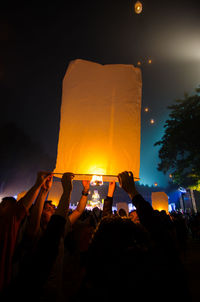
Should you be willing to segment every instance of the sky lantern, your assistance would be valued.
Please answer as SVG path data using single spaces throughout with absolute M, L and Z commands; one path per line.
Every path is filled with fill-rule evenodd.
M 151 120 L 150 118 L 150 124 L 152 124 L 152 126 L 155 122 L 156 121 L 152 118 Z
M 166 211 L 167 214 L 168 212 L 168 195 L 164 192 L 152 192 L 151 196 L 152 202 L 152 206 L 154 210 L 162 211 L 162 210 Z
M 136 14 L 140 14 L 142 11 L 142 3 L 139 1 L 136 2 L 134 8 L 135 6 L 135 12 Z
M 141 62 L 139 60 L 137 63 L 138 66 L 141 66 Z
M 151 58 L 150 60 L 149 58 L 148 63 L 151 64 L 152 62 Z
M 144 110 L 145 112 L 149 112 L 149 108 L 147 107 L 145 107 Z
M 54 172 L 56 177 L 62 177 L 62 173 L 71 172 L 75 173 L 75 180 L 91 179 L 93 175 L 103 177 L 95 180 L 97 184 L 101 185 L 103 181 L 118 180 L 117 175 L 124 170 L 132 171 L 136 179 L 139 178 L 140 160 L 141 104 L 141 93 L 142 87 L 141 70 L 131 65 L 116 64 L 103 65 L 89 61 L 78 59 L 70 62 L 63 80 L 59 135 L 57 150 L 56 166 Z

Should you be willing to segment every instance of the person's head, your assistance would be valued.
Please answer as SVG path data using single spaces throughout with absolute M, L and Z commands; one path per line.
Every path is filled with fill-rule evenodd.
M 116 284 L 123 284 L 124 288 L 127 286 L 129 281 L 133 284 L 133 276 L 136 276 L 137 280 L 141 281 L 141 277 L 145 275 L 146 271 L 144 271 L 148 266 L 148 261 L 147 259 L 149 239 L 145 231 L 140 226 L 133 223 L 130 219 L 117 216 L 112 216 L 108 217 L 102 218 L 93 235 L 89 246 L 88 255 L 89 262 L 88 263 L 88 274 L 97 285 L 100 280 L 103 280 L 103 283 L 111 288 Z M 98 261 L 98 270 L 95 266 L 96 261 Z
M 127 217 L 127 214 L 125 210 L 126 209 L 120 208 L 118 211 L 119 216 L 123 217 Z
M 140 223 L 140 221 L 137 213 L 136 210 L 134 210 L 129 213 L 129 217 L 133 222 L 137 224 L 138 223 Z
M 41 222 L 42 226 L 46 226 L 48 223 L 51 217 L 55 212 L 56 207 L 55 206 L 55 205 L 51 203 L 53 202 L 50 200 L 46 200 L 48 201 L 45 201 L 43 209 L 41 218 Z
M 3 198 L 2 199 L 2 200 L 0 204 L 0 207 L 4 209 L 4 210 L 8 209 L 17 203 L 17 200 L 13 197 L 5 197 Z

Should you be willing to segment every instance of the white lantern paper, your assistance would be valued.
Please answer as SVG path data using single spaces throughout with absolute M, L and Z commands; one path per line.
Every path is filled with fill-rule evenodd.
M 120 64 L 112 65 L 103 65 L 88 61 L 77 59 L 69 64 L 67 71 L 63 80 L 60 128 L 55 173 L 71 172 L 78 174 L 75 179 L 87 179 L 87 174 L 96 174 L 103 175 L 103 181 L 109 181 L 114 178 L 105 175 L 117 175 L 124 170 L 133 171 L 135 177 L 139 178 L 140 158 L 141 105 L 141 93 L 142 85 L 140 68 L 136 68 L 132 65 L 124 65 Z

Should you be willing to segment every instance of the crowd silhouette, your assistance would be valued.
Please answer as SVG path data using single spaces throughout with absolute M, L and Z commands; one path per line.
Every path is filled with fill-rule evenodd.
M 83 190 L 75 210 L 69 208 L 73 184 L 74 173 L 64 173 L 61 180 L 63 191 L 57 208 L 47 198 L 53 182 L 53 173 L 39 172 L 35 183 L 25 195 L 18 202 L 12 197 L 4 197 L 0 204 L 0 285 L 1 301 L 9 301 L 13 299 L 21 301 L 57 301 L 61 302 L 98 301 L 135 300 L 144 301 L 150 299 L 158 301 L 164 300 L 169 301 L 191 301 L 191 295 L 188 283 L 188 278 L 182 262 L 187 246 L 188 233 L 195 239 L 200 238 L 199 215 L 186 219 L 181 213 L 175 212 L 168 214 L 164 211 L 156 211 L 136 190 L 133 173 L 125 171 L 118 175 L 118 179 L 121 189 L 127 193 L 136 209 L 128 213 L 122 209 L 113 213 L 113 198 L 116 184 L 113 180 L 109 184 L 107 195 L 102 210 L 96 207 L 92 210 L 86 210 L 87 197 L 90 186 L 90 181 L 82 181 Z

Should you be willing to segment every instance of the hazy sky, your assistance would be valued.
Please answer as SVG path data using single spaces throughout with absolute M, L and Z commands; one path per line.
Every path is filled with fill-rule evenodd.
M 139 15 L 135 14 L 133 8 L 134 1 L 126 0 L 77 1 L 71 3 L 60 1 L 51 2 L 35 1 L 18 2 L 5 4 L 0 11 L 0 78 L 1 100 L 1 124 L 13 120 L 29 134 L 34 141 L 39 141 L 52 157 L 56 157 L 60 112 L 62 80 L 70 61 L 77 58 L 90 60 L 103 64 L 131 64 L 136 65 L 138 61 L 142 62 L 142 76 L 143 82 L 142 105 L 141 158 L 141 168 L 140 172 L 141 182 L 151 185 L 156 182 L 160 185 L 165 185 L 168 178 L 156 170 L 158 159 L 158 148 L 153 147 L 154 143 L 161 138 L 163 131 L 163 126 L 168 114 L 167 106 L 178 98 L 183 98 L 185 92 L 192 93 L 200 83 L 200 1 L 154 1 L 148 0 L 143 2 L 143 12 Z M 155 124 L 150 126 L 149 119 L 155 118 Z M 146 64 L 148 58 L 152 58 L 152 64 Z M 144 112 L 145 106 L 149 106 L 149 113 Z

